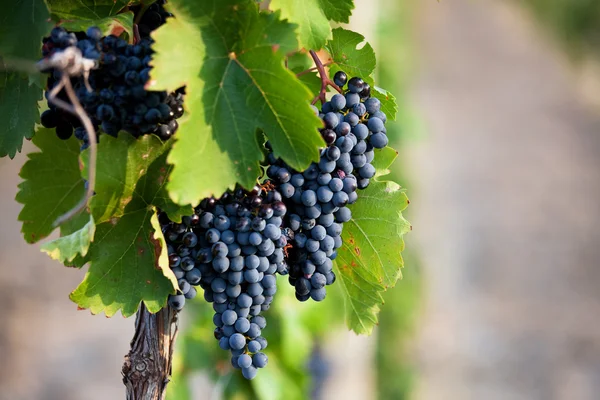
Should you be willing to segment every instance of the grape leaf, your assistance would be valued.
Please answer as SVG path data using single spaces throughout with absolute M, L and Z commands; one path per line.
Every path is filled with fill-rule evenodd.
M 157 312 L 166 305 L 167 295 L 175 292 L 177 282 L 165 260 L 167 256 L 161 231 L 155 229 L 159 221 L 152 222 L 153 218 L 157 219 L 154 207 L 147 205 L 141 198 L 136 198 L 127 205 L 123 217 L 97 225 L 95 238 L 90 247 L 86 259 L 90 264 L 89 269 L 80 285 L 71 293 L 70 298 L 81 308 L 88 309 L 94 314 L 104 312 L 107 317 L 113 316 L 119 309 L 124 317 L 132 316 L 137 310 L 142 300 L 150 312 Z
M 336 22 L 345 23 L 349 23 L 349 19 L 352 14 L 352 10 L 354 9 L 354 4 L 353 0 L 319 0 L 320 6 L 328 19 Z
M 191 206 L 178 206 L 171 201 L 165 189 L 166 180 L 171 168 L 166 162 L 167 154 L 171 143 L 162 143 L 159 138 L 153 135 L 145 135 L 137 139 L 127 133 L 123 132 L 116 138 L 109 135 L 104 135 L 98 147 L 95 194 L 90 203 L 90 210 L 97 224 L 116 218 L 122 217 L 128 204 L 135 198 L 139 198 L 148 205 L 154 205 L 165 211 L 173 221 L 180 221 L 182 216 L 192 214 Z M 87 176 L 89 151 L 85 151 L 83 158 L 84 166 L 83 176 Z
M 37 61 L 41 56 L 41 44 L 42 38 L 49 30 L 51 26 L 47 20 L 49 16 L 48 9 L 44 0 L 31 0 L 27 1 L 12 1 L 3 3 L 2 12 L 0 15 L 0 56 L 8 58 L 16 58 L 24 60 L 33 60 Z
M 131 41 L 133 38 L 133 12 L 129 11 L 127 12 L 115 15 L 97 20 L 93 19 L 83 19 L 67 21 L 61 24 L 64 29 L 75 32 L 83 31 L 84 32 L 90 27 L 95 26 L 101 29 L 105 36 L 111 35 L 120 36 L 125 32 Z
M 332 32 L 329 20 L 340 22 L 347 23 L 354 7 L 353 0 L 272 0 L 269 7 L 273 10 L 281 10 L 282 17 L 299 26 L 298 31 L 298 36 L 300 44 L 303 48 L 317 50 L 321 49 L 332 36 Z
M 89 219 L 88 223 L 84 225 L 84 227 L 68 235 L 63 236 L 47 243 L 42 246 L 41 250 L 49 255 L 53 259 L 57 260 L 63 263 L 67 262 L 71 262 L 79 255 L 85 257 L 88 251 L 90 244 L 94 237 L 96 225 L 93 219 L 90 215 L 86 215 Z
M 205 197 L 220 194 L 239 183 L 248 188 L 254 185 L 260 172 L 259 162 L 264 158 L 257 131 L 263 131 L 272 145 L 275 155 L 283 159 L 294 168 L 302 170 L 318 158 L 318 149 L 324 143 L 317 130 L 321 123 L 309 106 L 312 95 L 284 65 L 285 54 L 296 49 L 297 45 L 292 25 L 279 19 L 278 13 L 259 13 L 256 4 L 249 0 L 225 0 L 208 4 L 178 0 L 169 3 L 169 9 L 176 15 L 154 34 L 156 55 L 149 88 L 161 90 L 171 90 L 187 84 L 186 108 L 188 115 L 180 124 L 176 143 L 168 160 L 175 166 L 168 188 L 173 199 L 179 203 L 186 202 L 195 203 Z M 188 38 L 184 47 L 181 43 L 182 37 Z
M 113 316 L 119 309 L 124 316 L 134 314 L 142 300 L 152 313 L 161 309 L 166 303 L 167 296 L 177 287 L 177 282 L 169 266 L 165 243 L 155 211 L 155 207 L 162 209 L 174 220 L 180 220 L 182 215 L 190 215 L 193 211 L 191 206 L 178 206 L 171 201 L 164 187 L 171 168 L 165 161 L 171 144 L 162 143 L 155 135 L 145 135 L 137 139 L 126 133 L 120 133 L 117 138 L 104 134 L 98 148 L 95 195 L 90 202 L 90 209 L 97 224 L 95 237 L 85 258 L 75 265 L 90 262 L 89 269 L 83 281 L 71 295 L 71 299 L 82 308 L 89 308 L 93 314 L 104 311 L 107 316 Z M 87 150 L 83 156 L 84 168 L 83 175 L 87 174 L 89 155 Z
M 298 25 L 298 36 L 300 44 L 303 48 L 317 50 L 322 48 L 325 44 L 327 40 L 331 38 L 331 28 L 328 20 L 322 8 L 319 0 L 272 0 L 269 7 L 273 10 L 281 10 L 281 17 L 290 21 Z
M 38 86 L 29 83 L 28 77 L 18 73 L 0 72 L 0 111 L 0 157 L 8 156 L 12 159 L 22 148 L 23 139 L 31 139 L 34 134 L 35 123 L 39 123 L 39 116 L 38 103 L 42 98 L 42 91 Z
M 372 86 L 371 92 L 371 96 L 375 97 L 379 99 L 381 103 L 381 111 L 385 113 L 391 120 L 395 120 L 398 111 L 398 107 L 396 101 L 396 97 L 388 91 L 384 89 L 380 88 L 376 86 Z
M 47 236 L 54 230 L 53 223 L 56 219 L 76 205 L 84 194 L 84 181 L 81 176 L 79 165 L 79 142 L 74 138 L 64 141 L 58 139 L 52 129 L 39 128 L 32 141 L 42 151 L 28 154 L 29 160 L 23 165 L 19 176 L 25 180 L 20 183 L 16 199 L 20 203 L 24 205 L 19 215 L 18 219 L 24 223 L 21 230 L 27 243 L 33 243 Z
M 332 77 L 339 70 L 346 72 L 349 77 L 358 76 L 364 79 L 372 88 L 371 92 L 372 96 L 377 97 L 382 103 L 382 109 L 389 119 L 395 120 L 397 112 L 396 98 L 385 90 L 380 88 L 375 87 L 373 75 L 376 65 L 376 59 L 374 51 L 370 44 L 365 42 L 364 36 L 352 31 L 341 28 L 337 28 L 333 30 L 333 39 L 327 42 L 326 48 L 332 59 L 333 63 L 329 67 Z M 365 46 L 360 46 L 363 42 Z
M 345 296 L 346 310 L 346 319 L 348 327 L 359 334 L 370 334 L 377 321 L 377 314 L 383 301 L 382 293 L 389 287 L 393 287 L 400 277 L 403 264 L 401 253 L 404 248 L 403 235 L 410 230 L 410 224 L 403 218 L 402 213 L 409 203 L 406 195 L 399 185 L 392 182 L 373 179 L 368 188 L 361 191 L 357 202 L 350 207 L 352 211 L 352 219 L 344 224 L 343 237 L 343 246 L 339 249 L 336 261 L 339 282 Z M 394 150 L 388 148 L 381 151 L 384 159 L 393 161 L 392 153 Z M 386 170 L 380 164 L 376 167 L 380 174 Z M 376 159 L 381 154 L 376 154 Z
M 53 20 L 76 20 L 80 19 L 93 20 L 100 20 L 104 18 L 113 16 L 117 14 L 125 7 L 139 1 L 117 0 L 46 0 L 50 9 Z
M 39 123 L 39 115 L 37 102 L 42 99 L 42 90 L 32 83 L 27 75 L 18 73 L 2 72 L 4 66 L 1 61 L 2 57 L 19 61 L 37 61 L 41 56 L 41 44 L 42 38 L 49 30 L 51 25 L 47 21 L 49 15 L 47 7 L 43 0 L 32 0 L 28 1 L 12 1 L 3 6 L 3 11 L 0 15 L 0 157 L 8 156 L 13 159 L 17 151 L 21 151 L 23 139 L 29 139 L 33 136 L 35 123 Z

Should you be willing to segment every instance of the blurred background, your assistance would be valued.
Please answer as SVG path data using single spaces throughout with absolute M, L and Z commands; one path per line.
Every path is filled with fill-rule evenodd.
M 269 365 L 250 386 L 231 373 L 224 352 L 216 349 L 209 314 L 201 305 L 187 308 L 168 399 L 284 399 L 545 400 L 596 400 L 600 398 L 600 65 L 600 3 L 596 0 L 452 0 L 359 0 L 350 28 L 362 33 L 377 51 L 379 85 L 396 94 L 400 108 L 399 119 L 387 130 L 400 154 L 392 175 L 407 189 L 411 202 L 407 215 L 414 229 L 406 238 L 404 280 L 387 293 L 378 329 L 368 338 L 346 332 L 339 310 L 341 302 L 333 289 L 326 303 L 297 307 L 285 284 L 268 316 Z M 133 321 L 118 316 L 108 319 L 77 310 L 67 297 L 85 272 L 61 267 L 21 239 L 17 217 L 20 207 L 14 200 L 19 180 L 17 172 L 26 158 L 22 153 L 14 161 L 0 160 L 0 300 L 0 400 L 101 400 L 123 398 L 120 370 L 133 330 Z

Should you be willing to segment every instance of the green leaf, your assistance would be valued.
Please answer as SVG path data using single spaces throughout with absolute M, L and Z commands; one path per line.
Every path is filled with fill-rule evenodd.
M 120 36 L 125 32 L 130 40 L 133 38 L 133 20 L 134 14 L 130 11 L 115 15 L 97 20 L 93 19 L 83 19 L 67 21 L 61 24 L 62 27 L 70 31 L 77 32 L 81 31 L 85 32 L 90 27 L 95 26 L 101 29 L 105 37 L 106 36 L 111 35 Z
M 43 252 L 47 253 L 50 257 L 63 263 L 68 262 L 72 262 L 78 255 L 85 256 L 94 237 L 96 227 L 93 218 L 88 215 L 89 221 L 84 227 L 77 231 L 44 244 L 41 248 Z
M 386 175 L 390 173 L 390 168 L 398 156 L 398 151 L 388 146 L 384 148 L 379 150 L 375 148 L 375 156 L 371 164 L 376 168 L 376 173 L 375 177 L 376 179 L 382 176 Z M 360 192 L 359 193 L 359 199 L 360 197 Z
M 373 75 L 376 65 L 376 58 L 373 49 L 369 43 L 365 42 L 364 36 L 352 31 L 341 28 L 337 28 L 333 30 L 333 39 L 327 43 L 326 48 L 330 55 L 334 63 L 329 67 L 332 76 L 339 70 L 346 72 L 349 77 L 358 76 L 364 79 L 372 88 L 371 92 L 372 96 L 377 97 L 382 103 L 382 110 L 390 120 L 395 120 L 397 112 L 397 106 L 395 97 L 390 93 L 385 90 L 375 86 Z
M 371 95 L 379 99 L 381 103 L 381 111 L 383 111 L 389 119 L 395 121 L 398 112 L 398 108 L 395 96 L 388 91 L 384 89 L 380 88 L 376 86 L 372 86 Z
M 127 207 L 131 201 L 137 198 L 149 205 L 154 205 L 167 212 L 170 218 L 176 221 L 180 221 L 182 216 L 192 214 L 191 206 L 178 206 L 171 201 L 165 189 L 166 180 L 171 168 L 165 161 L 170 147 L 170 143 L 162 143 L 159 138 L 153 135 L 145 135 L 137 139 L 125 132 L 121 132 L 117 139 L 109 135 L 104 135 L 98 147 L 95 194 L 90 203 L 90 209 L 97 224 L 123 216 Z M 84 167 L 83 176 L 87 176 L 89 150 L 83 156 Z
M 138 198 L 127 205 L 125 214 L 119 219 L 97 225 L 95 238 L 85 259 L 90 261 L 90 266 L 82 283 L 69 296 L 80 308 L 88 309 L 94 314 L 104 312 L 108 318 L 120 310 L 123 316 L 128 317 L 135 313 L 142 300 L 150 312 L 157 312 L 166 305 L 167 296 L 175 291 L 176 283 L 174 276 L 166 277 L 170 270 L 168 264 L 160 264 L 166 255 L 162 232 L 154 228 L 152 220 L 155 215 L 154 207 L 148 206 Z
M 298 37 L 302 48 L 316 50 L 321 49 L 325 44 L 327 40 L 331 38 L 331 27 L 323 9 L 320 0 L 272 0 L 270 4 L 270 9 L 275 10 L 280 10 L 282 18 L 286 19 L 298 25 Z
M 137 139 L 127 133 L 121 132 L 117 138 L 105 134 L 98 146 L 95 194 L 90 203 L 90 209 L 97 223 L 96 234 L 86 257 L 76 263 L 90 262 L 90 267 L 83 281 L 71 295 L 71 299 L 82 308 L 90 309 L 94 314 L 104 311 L 107 316 L 113 316 L 119 309 L 125 317 L 134 314 L 142 300 L 151 312 L 158 312 L 166 303 L 167 297 L 177 286 L 177 282 L 169 266 L 166 246 L 155 211 L 155 207 L 162 209 L 174 220 L 180 220 L 182 215 L 190 215 L 193 211 L 191 206 L 178 206 L 171 201 L 164 187 L 171 168 L 165 161 L 171 144 L 164 144 L 155 135 L 145 135 Z M 89 150 L 82 156 L 85 167 L 83 173 L 87 174 Z
M 352 14 L 352 10 L 354 9 L 354 4 L 353 0 L 319 0 L 320 5 L 324 12 L 326 17 L 330 20 L 337 22 L 345 23 L 349 23 L 349 19 Z
M 341 28 L 337 28 L 333 30 L 333 38 L 327 43 L 326 48 L 335 64 L 330 66 L 330 70 L 332 75 L 340 69 L 347 73 L 349 77 L 358 76 L 366 80 L 371 79 L 376 66 L 376 59 L 374 51 L 370 44 L 365 42 L 364 36 L 352 31 Z M 360 49 L 358 46 L 364 43 Z
M 38 103 L 42 98 L 42 90 L 35 85 L 29 83 L 28 77 L 21 74 L 0 72 L 0 157 L 8 156 L 12 159 L 22 148 L 23 139 L 31 139 L 34 134 L 35 124 L 39 122 L 39 116 Z
M 284 65 L 284 55 L 297 47 L 292 24 L 280 20 L 277 13 L 259 14 L 257 6 L 253 1 L 227 0 L 207 4 L 179 0 L 168 3 L 175 16 L 153 34 L 155 55 L 150 88 L 161 90 L 171 90 L 187 84 L 186 108 L 188 116 L 181 121 L 174 148 L 169 157 L 169 162 L 175 166 L 168 188 L 173 199 L 179 203 L 196 203 L 202 198 L 220 194 L 239 183 L 248 188 L 254 185 L 260 173 L 260 162 L 263 158 L 261 138 L 256 131 L 263 131 L 273 147 L 275 155 L 283 159 L 294 168 L 301 170 L 318 159 L 318 149 L 324 143 L 317 130 L 321 123 L 309 106 L 312 95 Z M 188 39 L 182 43 L 182 36 Z
M 15 0 L 2 3 L 2 13 L 0 13 L 0 57 L 15 58 L 25 60 L 37 61 L 41 56 L 41 47 L 42 37 L 46 35 L 51 26 L 48 21 L 49 15 L 47 6 L 43 0 Z
M 403 235 L 411 229 L 410 224 L 402 217 L 402 212 L 408 205 L 409 201 L 401 187 L 393 182 L 384 182 L 374 179 L 367 189 L 360 191 L 358 201 L 350 207 L 352 211 L 352 219 L 344 224 L 343 237 L 343 246 L 339 249 L 336 261 L 339 282 L 345 296 L 346 310 L 346 320 L 349 328 L 359 334 L 370 334 L 377 321 L 378 308 L 383 302 L 382 294 L 388 287 L 393 287 L 401 275 L 403 264 L 401 253 L 404 248 Z M 388 148 L 380 152 L 384 159 L 393 161 L 392 150 Z M 386 171 L 380 165 L 376 167 L 381 175 Z M 375 160 L 381 155 L 376 153 Z
M 117 14 L 126 6 L 137 2 L 138 1 L 118 0 L 46 0 L 50 9 L 53 20 L 76 20 L 80 19 L 91 20 L 100 20 L 104 18 L 113 16 Z
M 22 230 L 25 240 L 29 243 L 33 243 L 47 236 L 54 230 L 53 223 L 56 219 L 76 205 L 83 196 L 85 189 L 79 166 L 79 142 L 74 138 L 64 141 L 57 138 L 55 132 L 51 129 L 39 128 L 32 141 L 41 151 L 28 154 L 29 159 L 23 166 L 20 172 L 20 176 L 24 181 L 19 184 L 19 190 L 15 199 L 24 206 L 19 215 L 18 219 L 23 222 Z

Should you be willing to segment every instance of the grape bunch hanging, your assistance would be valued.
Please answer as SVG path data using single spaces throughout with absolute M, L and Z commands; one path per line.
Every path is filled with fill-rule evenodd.
M 54 28 L 50 36 L 44 39 L 43 56 L 48 57 L 69 48 L 76 48 L 85 59 L 93 60 L 97 67 L 91 70 L 89 75 L 70 79 L 76 94 L 98 133 L 115 136 L 121 131 L 126 131 L 136 137 L 141 135 L 154 133 L 164 140 L 170 138 L 178 129 L 177 119 L 183 115 L 183 99 L 185 91 L 181 88 L 172 93 L 161 91 L 149 91 L 144 88 L 149 79 L 152 54 L 150 32 L 160 26 L 169 14 L 162 7 L 164 1 L 153 4 L 143 15 L 138 28 L 140 35 L 134 44 L 129 44 L 124 40 L 113 35 L 103 37 L 100 29 L 96 27 L 89 28 L 86 32 L 68 32 L 60 27 Z M 81 150 L 89 147 L 89 139 L 86 131 L 78 118 L 49 101 L 49 108 L 41 116 L 41 124 L 47 128 L 54 128 L 58 137 L 62 139 L 68 139 L 74 134 L 82 143 Z M 61 78 L 62 72 L 56 69 L 49 69 L 48 74 L 46 98 Z M 68 101 L 65 90 L 61 90 L 56 97 L 60 100 Z
M 171 222 L 165 214 L 160 215 L 161 226 L 168 246 L 170 266 L 179 283 L 179 293 L 169 297 L 169 306 L 181 311 L 186 300 L 197 296 L 196 286 L 202 287 L 205 300 L 213 304 L 215 329 L 214 334 L 221 348 L 232 353 L 231 363 L 248 379 L 255 378 L 258 369 L 266 366 L 268 359 L 264 352 L 268 341 L 260 334 L 267 324 L 262 312 L 268 310 L 277 290 L 275 274 L 287 276 L 299 301 L 323 301 L 326 296 L 326 287 L 336 281 L 333 263 L 342 244 L 343 225 L 353 217 L 348 206 L 356 202 L 359 190 L 367 188 L 376 171 L 372 163 L 377 150 L 388 144 L 385 126 L 386 116 L 378 99 L 370 96 L 370 86 L 359 77 L 348 79 L 344 72 L 338 71 L 333 80 L 343 90 L 322 105 L 322 110 L 314 109 L 323 122 L 321 133 L 326 145 L 321 151 L 319 162 L 311 164 L 305 171 L 296 171 L 271 153 L 267 142 L 266 175 L 258 185 L 250 191 L 239 188 L 220 197 L 204 199 L 192 215 L 184 218 L 181 223 Z

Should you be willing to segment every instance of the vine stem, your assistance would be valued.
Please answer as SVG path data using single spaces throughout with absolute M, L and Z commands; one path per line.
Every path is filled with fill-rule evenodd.
M 317 67 L 312 67 L 308 69 L 300 72 L 296 74 L 296 77 L 299 77 L 309 73 L 317 70 Z M 325 67 L 328 66 L 332 64 L 333 63 L 329 62 L 322 65 Z
M 178 331 L 178 312 L 168 306 L 155 314 L 151 314 L 142 303 L 136 315 L 135 332 L 131 342 L 129 353 L 125 357 L 124 364 L 122 368 L 123 382 L 126 387 L 126 400 L 164 400 L 166 393 L 166 387 L 170 380 L 172 369 L 172 360 L 175 342 Z
M 319 95 L 316 96 L 311 103 L 314 105 L 319 99 L 323 105 L 326 101 L 326 94 L 328 86 L 332 87 L 340 93 L 343 93 L 341 89 L 330 79 L 325 69 L 325 65 L 322 63 L 317 54 L 314 50 L 310 50 L 309 52 L 315 64 L 315 66 L 319 74 L 321 81 L 321 87 Z
M 60 108 L 75 115 L 79 118 L 87 132 L 88 138 L 90 144 L 88 172 L 88 179 L 86 192 L 83 198 L 70 210 L 56 219 L 53 224 L 54 228 L 58 226 L 72 218 L 80 212 L 87 206 L 89 199 L 93 196 L 94 192 L 96 175 L 97 149 L 97 145 L 96 132 L 90 119 L 77 98 L 71 83 L 70 78 L 67 74 L 63 74 L 60 81 L 53 90 L 49 93 L 48 100 Z M 58 93 L 64 88 L 71 104 L 69 104 L 57 98 Z

